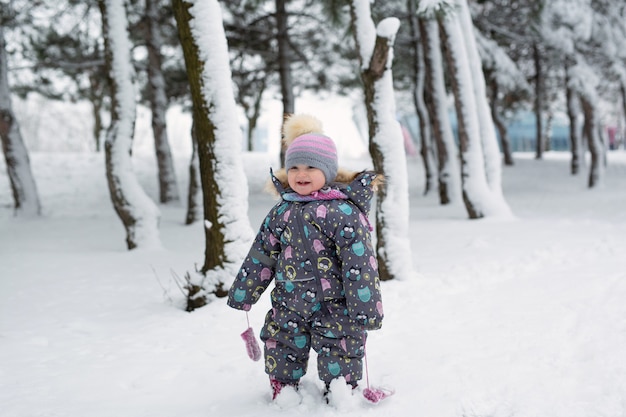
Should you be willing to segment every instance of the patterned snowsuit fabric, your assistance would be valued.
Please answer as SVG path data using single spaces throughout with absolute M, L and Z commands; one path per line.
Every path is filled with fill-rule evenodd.
M 344 376 L 348 382 L 357 381 L 362 378 L 362 363 L 365 333 L 362 327 L 354 325 L 353 321 L 344 313 L 345 305 L 337 304 L 331 307 L 332 313 L 316 315 L 312 322 L 303 319 L 298 313 L 282 308 L 274 308 L 267 313 L 264 327 L 261 331 L 261 338 L 265 343 L 265 362 L 266 372 L 281 381 L 288 383 L 296 381 L 306 373 L 310 349 L 313 348 L 317 353 L 317 367 L 319 378 L 327 383 L 340 376 Z
M 266 373 L 286 383 L 296 381 L 306 373 L 310 348 L 318 352 L 318 371 L 320 379 L 327 382 L 342 375 L 349 381 L 358 381 L 362 376 L 362 362 L 365 331 L 379 329 L 382 324 L 383 313 L 376 259 L 371 243 L 369 222 L 367 217 L 373 193 L 371 183 L 375 176 L 372 172 L 361 172 L 348 184 L 335 184 L 345 195 L 341 198 L 300 200 L 299 196 L 287 189 L 273 176 L 274 185 L 283 198 L 267 215 L 229 292 L 228 305 L 236 309 L 249 310 L 273 280 L 275 284 L 271 294 L 272 308 L 267 315 L 260 337 L 265 343 L 265 357 Z

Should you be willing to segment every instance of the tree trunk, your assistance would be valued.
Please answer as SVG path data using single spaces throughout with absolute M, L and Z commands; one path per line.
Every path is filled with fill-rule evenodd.
M 201 210 L 202 206 L 200 199 L 202 195 L 201 191 L 202 187 L 200 178 L 199 165 L 197 137 L 195 130 L 195 124 L 192 124 L 191 132 L 192 142 L 192 154 L 189 166 L 189 177 L 188 200 L 187 210 L 185 222 L 186 226 L 192 224 L 201 219 L 202 214 Z
M 283 123 L 291 115 L 295 112 L 295 101 L 293 91 L 293 85 L 291 67 L 291 58 L 289 42 L 288 23 L 288 15 L 286 11 L 286 4 L 287 0 L 275 0 L 276 10 L 277 43 L 278 53 L 278 57 L 280 84 L 283 108 Z M 281 148 L 280 156 L 281 166 L 284 166 L 284 150 L 281 139 Z
M 626 76 L 620 80 L 620 88 L 621 94 L 622 102 L 623 116 L 625 121 L 626 119 Z M 622 128 L 622 132 L 620 132 L 620 133 L 622 137 L 622 143 L 625 149 L 626 149 L 626 129 Z
M 111 94 L 111 124 L 108 130 L 105 145 L 106 174 L 112 203 L 126 230 L 126 241 L 129 249 L 140 247 L 160 247 L 158 228 L 160 213 L 153 201 L 146 195 L 132 170 L 131 153 L 136 111 L 136 104 L 134 95 L 135 87 L 133 81 L 134 71 L 131 63 L 126 14 L 123 0 L 98 0 L 102 16 L 106 61 Z
M 376 234 L 377 256 L 380 280 L 389 280 L 406 276 L 411 273 L 411 257 L 408 233 L 408 189 L 406 159 L 401 128 L 396 118 L 391 67 L 392 45 L 400 22 L 394 18 L 386 19 L 379 23 L 379 35 L 371 18 L 369 0 L 352 0 L 350 4 L 351 24 L 360 62 L 361 74 L 364 89 L 365 103 L 368 121 L 369 149 L 376 172 L 384 174 L 387 182 L 379 190 L 376 201 Z
M 196 136 L 203 197 L 205 244 L 205 260 L 200 272 L 203 278 L 196 282 L 188 282 L 190 295 L 187 309 L 191 310 L 205 304 L 209 299 L 209 295 L 226 296 L 226 282 L 231 280 L 249 248 L 253 234 L 247 215 L 247 185 L 239 151 L 242 137 L 236 117 L 236 106 L 233 93 L 228 50 L 221 17 L 221 10 L 217 0 L 206 1 L 192 5 L 184 0 L 173 0 L 173 6 L 178 28 L 178 33 L 185 60 L 193 107 L 193 131 Z
M 418 116 L 420 132 L 420 153 L 423 162 L 425 174 L 425 180 L 424 195 L 428 194 L 433 186 L 433 157 L 431 123 L 424 99 L 425 87 L 425 72 L 423 52 L 419 37 L 418 19 L 416 13 L 415 0 L 407 0 L 407 13 L 409 17 L 409 25 L 411 41 L 411 47 L 413 51 L 413 76 L 414 80 L 413 85 L 413 101 Z
M 251 108 L 246 108 L 245 112 L 248 123 L 247 139 L 248 147 L 247 145 L 248 151 L 254 151 L 254 145 L 253 141 L 254 135 L 257 125 L 258 120 L 260 116 L 263 96 L 266 86 L 266 81 L 264 79 L 260 81 L 259 91 L 256 92 L 254 102 Z
M 101 113 L 103 108 L 105 95 L 103 85 L 100 75 L 92 71 L 89 75 L 90 86 L 89 97 L 92 108 L 92 114 L 94 118 L 93 137 L 94 135 L 95 152 L 101 152 L 101 140 L 104 128 Z
M 501 156 L 486 95 L 485 80 L 476 44 L 473 25 L 466 0 L 456 0 L 457 10 L 439 18 L 440 27 L 443 35 L 448 68 L 451 73 L 451 83 L 454 94 L 458 123 L 462 162 L 463 198 L 470 218 L 478 218 L 486 216 L 511 217 L 511 211 L 504 198 L 501 187 Z
M 14 201 L 14 211 L 16 215 L 28 217 L 41 215 L 41 207 L 34 177 L 31 170 L 28 152 L 21 135 L 19 124 L 13 111 L 8 80 L 8 59 L 3 27 L 4 23 L 0 19 L 0 137 Z
M 510 210 L 502 192 L 502 158 L 494 126 L 494 122 L 491 116 L 492 112 L 487 99 L 485 76 L 482 67 L 482 62 L 476 43 L 473 23 L 467 0 L 457 0 L 459 15 L 459 21 L 466 50 L 474 94 L 474 102 L 479 125 L 479 134 L 484 160 L 484 166 L 487 183 L 490 191 L 489 196 L 490 203 L 497 207 L 501 214 L 510 214 Z
M 461 191 L 459 169 L 457 158 L 458 152 L 451 126 L 446 101 L 447 93 L 446 93 L 443 68 L 443 58 L 441 54 L 441 47 L 437 22 L 432 18 L 419 17 L 419 26 L 424 53 L 425 73 L 425 101 L 428 111 L 437 150 L 438 168 L 439 195 L 440 203 L 444 205 L 458 200 Z
M 201 270 L 203 274 L 212 269 L 221 266 L 226 255 L 224 251 L 224 238 L 218 217 L 217 208 L 218 203 L 217 199 L 220 193 L 215 179 L 214 162 L 215 157 L 213 153 L 212 144 L 215 140 L 215 127 L 207 112 L 208 105 L 205 101 L 202 92 L 203 83 L 202 78 L 202 71 L 205 64 L 200 57 L 198 47 L 191 33 L 190 22 L 192 18 L 189 12 L 190 4 L 183 0 L 173 0 L 174 7 L 181 44 L 185 58 L 186 69 L 189 80 L 193 107 L 193 130 L 196 134 L 200 172 L 203 194 L 204 219 L 212 227 L 205 227 L 205 259 Z M 214 291 L 220 296 L 225 296 L 226 292 L 223 287 L 224 283 L 220 283 Z
M 499 91 L 497 82 L 494 79 L 491 83 L 491 108 L 493 121 L 499 133 L 505 165 L 510 166 L 514 165 L 511 149 L 507 126 L 502 119 L 498 111 L 497 96 L 498 98 Z
M 253 117 L 255 118 L 247 118 L 247 132 L 246 136 L 247 146 L 247 150 L 250 152 L 254 150 L 254 132 L 256 128 L 258 117 Z
M 534 106 L 536 130 L 536 159 L 542 159 L 544 147 L 543 138 L 543 129 L 542 110 L 544 106 L 544 98 L 543 89 L 544 81 L 540 50 L 539 46 L 536 42 L 533 46 L 533 55 L 535 67 L 535 101 Z
M 147 30 L 146 43 L 148 55 L 148 68 L 149 94 L 152 116 L 152 126 L 158 170 L 159 194 L 161 203 L 179 202 L 180 198 L 173 159 L 168 139 L 166 117 L 168 104 L 165 89 L 165 81 L 162 70 L 162 59 L 160 49 L 163 42 L 159 27 L 159 12 L 160 8 L 157 0 L 146 0 L 146 14 Z
M 581 137 L 578 118 L 579 110 L 579 101 L 575 92 L 569 84 L 569 72 L 566 68 L 566 93 L 567 111 L 569 122 L 569 131 L 571 154 L 570 169 L 571 175 L 578 175 L 580 168 L 580 146 L 582 142 Z
M 567 113 L 569 121 L 569 131 L 571 154 L 570 169 L 571 175 L 576 175 L 580 172 L 580 167 L 584 162 L 582 156 L 584 152 L 584 145 L 580 127 L 579 116 L 581 108 L 580 96 L 574 87 L 575 82 L 572 81 L 572 69 L 575 63 L 574 59 L 567 57 L 565 63 L 565 77 L 566 99 Z
M 596 186 L 601 182 L 603 173 L 602 154 L 602 145 L 598 127 L 597 108 L 593 101 L 583 95 L 580 95 L 581 105 L 585 119 L 584 120 L 583 130 L 588 146 L 591 157 L 591 162 L 589 174 L 588 187 L 592 188 Z
M 477 219 L 485 216 L 484 207 L 482 199 L 489 193 L 484 170 L 484 162 L 480 140 L 477 116 L 473 113 L 475 104 L 473 86 L 464 81 L 471 80 L 469 64 L 464 46 L 463 37 L 457 16 L 444 16 L 438 18 L 448 70 L 450 74 L 450 80 L 455 98 L 455 105 L 458 122 L 458 132 L 461 160 L 462 195 L 464 203 L 470 219 Z
M 552 137 L 552 126 L 554 118 L 553 112 L 549 110 L 547 113 L 545 125 L 542 134 L 542 142 L 544 145 L 544 151 L 552 151 L 552 145 L 551 141 Z

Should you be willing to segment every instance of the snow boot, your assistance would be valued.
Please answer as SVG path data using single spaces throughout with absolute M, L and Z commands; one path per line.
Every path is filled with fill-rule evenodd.
M 330 404 L 332 395 L 331 392 L 331 383 L 335 381 L 334 379 L 333 381 L 329 382 L 325 382 L 325 388 L 323 392 L 323 397 L 326 404 Z M 358 388 L 358 384 L 356 380 L 351 382 L 346 382 L 346 385 L 351 388 L 352 392 L 353 391 Z M 337 384 L 332 384 L 335 385 Z
M 276 399 L 283 389 L 284 387 L 288 386 L 293 387 L 293 388 L 297 393 L 298 389 L 298 381 L 290 382 L 289 383 L 280 381 L 274 377 L 270 376 L 270 383 L 272 390 L 272 400 L 276 400 Z

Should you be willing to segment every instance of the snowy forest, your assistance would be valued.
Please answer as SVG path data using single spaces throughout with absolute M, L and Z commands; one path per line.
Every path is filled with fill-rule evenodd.
M 413 415 L 464 417 L 613 417 L 626 415 L 625 313 L 626 189 L 626 2 L 615 0 L 0 0 L 0 342 L 0 404 L 6 417 L 63 416 L 270 416 L 279 414 L 328 416 Z M 265 313 L 260 307 L 246 315 L 226 307 L 225 297 L 260 223 L 275 201 L 265 190 L 271 171 L 283 165 L 281 126 L 287 117 L 302 112 L 318 116 L 337 145 L 340 165 L 383 173 L 386 182 L 374 200 L 370 218 L 385 307 L 385 325 L 368 336 L 369 378 L 392 388 L 394 396 L 375 406 L 349 393 L 337 403 L 322 403 L 320 381 L 308 375 L 303 379 L 297 405 L 272 404 L 262 364 L 249 361 L 239 335 L 247 327 L 259 328 Z M 524 138 L 514 129 L 524 119 Z M 520 152 L 520 139 L 532 146 Z M 557 143 L 558 128 L 566 139 Z
M 93 119 L 91 150 L 104 153 L 111 202 L 125 228 L 128 250 L 158 242 L 159 204 L 187 203 L 186 223 L 206 222 L 206 254 L 200 273 L 202 286 L 187 276 L 190 298 L 204 304 L 207 293 L 220 295 L 251 234 L 245 211 L 246 184 L 235 180 L 242 171 L 239 152 L 254 151 L 253 136 L 268 97 L 281 100 L 283 117 L 294 113 L 298 96 L 307 93 L 344 95 L 360 101 L 366 113 L 366 138 L 375 170 L 391 178 L 377 202 L 376 218 L 379 261 L 385 280 L 402 273 L 408 217 L 407 176 L 403 161 L 405 150 L 401 121 L 414 116 L 419 126 L 415 139 L 425 170 L 424 193 L 438 193 L 442 205 L 462 199 L 470 219 L 511 214 L 501 189 L 501 166 L 513 164 L 507 121 L 523 110 L 534 113 L 535 156 L 538 160 L 550 148 L 551 122 L 556 114 L 566 114 L 569 122 L 570 174 L 587 176 L 590 189 L 602 183 L 607 152 L 621 144 L 626 110 L 626 6 L 619 0 L 473 1 L 458 0 L 354 1 L 139 1 L 60 2 L 4 0 L 0 28 L 0 98 L 2 143 L 16 216 L 39 216 L 42 208 L 20 124 L 28 124 L 12 108 L 12 96 L 41 95 L 51 100 L 89 103 Z M 137 106 L 149 107 L 158 169 L 159 201 L 150 200 L 132 172 L 132 147 Z M 185 192 L 178 189 L 165 115 L 175 103 L 191 112 L 193 151 L 189 168 L 192 174 Z M 587 173 L 581 173 L 581 159 L 588 152 L 591 158 Z M 455 133 L 450 126 L 453 108 L 456 122 Z M 245 133 L 245 149 L 236 139 Z M 401 215 L 387 216 L 392 207 Z M 213 276 L 206 289 L 206 274 Z

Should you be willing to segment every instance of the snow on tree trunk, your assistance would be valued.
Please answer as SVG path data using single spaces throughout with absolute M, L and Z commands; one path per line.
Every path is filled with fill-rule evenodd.
M 602 162 L 602 150 L 603 146 L 600 138 L 597 111 L 597 103 L 589 96 L 581 95 L 581 105 L 584 116 L 583 132 L 587 140 L 588 148 L 591 156 L 591 160 L 588 183 L 588 187 L 591 188 L 598 186 L 603 180 L 603 176 L 604 166 Z
M 474 28 L 468 5 L 466 0 L 456 0 L 459 7 L 459 21 L 465 43 L 471 75 L 479 127 L 479 132 L 485 164 L 485 172 L 488 185 L 490 189 L 490 205 L 498 212 L 491 214 L 510 215 L 511 213 L 502 193 L 502 159 L 487 97 L 484 73 L 482 69 L 482 61 L 479 55 L 474 33 Z
M 439 195 L 441 204 L 455 203 L 461 199 L 461 181 L 457 147 L 452 130 L 447 107 L 447 96 L 444 78 L 443 58 L 441 54 L 441 48 L 438 25 L 436 19 L 421 15 L 419 19 L 421 37 L 423 46 L 426 71 L 425 79 L 426 83 L 425 90 L 426 102 L 433 128 L 437 149 L 438 165 Z
M 13 196 L 15 213 L 17 216 L 29 217 L 41 215 L 41 207 L 34 177 L 31 170 L 28 152 L 21 135 L 19 124 L 13 111 L 8 78 L 8 59 L 2 21 L 0 24 L 0 137 Z
M 196 293 L 192 295 L 192 305 L 188 305 L 188 311 L 209 301 L 211 295 L 222 296 L 227 294 L 226 282 L 230 283 L 247 251 L 253 234 L 248 218 L 247 207 L 248 187 L 239 149 L 242 137 L 237 118 L 237 111 L 233 92 L 227 43 L 224 31 L 220 6 L 217 0 L 174 0 L 173 4 L 188 75 L 193 105 L 194 132 L 197 140 L 204 205 L 205 239 L 206 243 L 204 264 L 200 272 L 204 275 L 200 281 L 190 283 Z
M 580 103 L 576 93 L 570 84 L 570 65 L 566 65 L 565 73 L 566 79 L 566 99 L 567 113 L 569 120 L 569 129 L 571 153 L 570 172 L 573 175 L 577 175 L 580 169 L 580 148 L 582 144 L 579 122 Z
M 396 18 L 384 19 L 376 28 L 371 18 L 369 0 L 352 0 L 350 4 L 353 31 L 361 65 L 361 77 L 364 85 L 365 105 L 367 111 L 369 134 L 369 148 L 376 171 L 385 175 L 386 181 L 376 200 L 376 221 L 377 251 L 380 279 L 385 280 L 407 277 L 411 274 L 412 266 L 408 230 L 409 220 L 408 177 L 402 132 L 395 113 L 395 101 L 392 80 L 391 64 L 393 53 L 393 42 L 400 23 Z
M 450 72 L 450 79 L 455 98 L 455 104 L 458 122 L 458 132 L 461 156 L 462 195 L 469 217 L 475 219 L 498 214 L 503 211 L 503 207 L 499 207 L 493 197 L 486 179 L 485 166 L 482 144 L 480 136 L 480 124 L 476 106 L 476 100 L 468 52 L 458 14 L 450 13 L 444 16 L 438 16 L 448 68 Z
M 100 0 L 99 4 L 102 15 L 106 60 L 111 93 L 111 122 L 105 142 L 105 150 L 106 172 L 112 203 L 126 230 L 126 240 L 128 248 L 160 247 L 158 226 L 160 215 L 158 208 L 141 187 L 132 169 L 131 153 L 136 113 L 135 86 L 133 82 L 134 72 L 130 55 L 131 45 L 128 37 L 126 13 L 123 0 Z
M 584 117 L 583 132 L 583 136 L 587 140 L 587 144 L 591 157 L 591 161 L 588 184 L 590 189 L 602 183 L 604 175 L 604 166 L 602 162 L 603 146 L 599 131 L 598 104 L 599 101 L 597 89 L 599 84 L 599 80 L 593 69 L 585 62 L 581 60 L 573 66 L 569 68 L 569 75 L 568 86 L 578 93 Z
M 435 165 L 432 146 L 433 138 L 430 119 L 424 98 L 425 90 L 425 66 L 423 57 L 424 53 L 419 36 L 419 26 L 418 19 L 415 8 L 415 0 L 407 0 L 407 10 L 411 41 L 411 47 L 413 51 L 413 63 L 414 79 L 412 96 L 415 108 L 418 115 L 420 138 L 420 153 L 423 162 L 425 174 L 425 183 L 424 196 L 433 188 L 433 166 Z
M 510 166 L 514 165 L 514 161 L 512 155 L 509 137 L 507 127 L 498 111 L 498 102 L 499 88 L 496 81 L 492 79 L 491 88 L 491 113 L 494 124 L 499 133 L 505 165 Z
M 146 16 L 147 32 L 146 43 L 148 54 L 148 77 L 152 118 L 152 125 L 158 169 L 159 195 L 161 203 L 179 202 L 180 198 L 173 159 L 168 139 L 166 117 L 168 104 L 165 89 L 165 81 L 162 70 L 162 60 L 160 48 L 163 42 L 159 27 L 159 6 L 156 0 L 146 0 Z
M 499 135 L 505 165 L 510 166 L 514 165 L 509 137 L 501 103 L 519 95 L 524 91 L 529 91 L 529 86 L 523 74 L 517 65 L 495 41 L 487 38 L 475 29 L 473 33 L 482 63 L 482 73 L 489 88 L 487 93 L 491 110 L 491 116 Z M 494 146 L 494 164 L 497 160 L 495 154 L 498 146 Z

